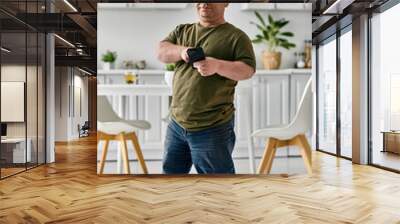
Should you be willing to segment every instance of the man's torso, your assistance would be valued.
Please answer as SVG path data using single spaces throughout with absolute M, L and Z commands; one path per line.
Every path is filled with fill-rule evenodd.
M 197 70 L 183 61 L 179 61 L 176 65 L 173 87 L 173 95 L 171 107 L 172 118 L 186 129 L 191 130 L 200 130 L 228 122 L 232 117 L 234 113 L 234 106 L 233 104 L 236 81 L 226 78 L 217 74 L 205 77 L 201 76 Z M 180 26 L 179 34 L 176 40 L 178 45 L 190 47 L 202 47 L 206 56 L 224 60 L 233 61 L 237 44 L 240 35 L 244 35 L 244 33 L 229 23 L 225 23 L 215 27 L 209 28 L 200 26 L 199 24 L 186 24 Z

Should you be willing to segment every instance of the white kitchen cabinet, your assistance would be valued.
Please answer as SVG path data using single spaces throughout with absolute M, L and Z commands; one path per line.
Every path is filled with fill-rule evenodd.
M 289 123 L 289 75 L 262 75 L 254 77 L 256 85 L 253 91 L 253 130 L 255 130 L 269 127 L 270 126 L 283 125 Z M 259 138 L 254 141 L 256 148 L 263 147 L 265 143 L 265 139 L 259 139 Z
M 306 84 L 310 77 L 310 75 L 299 74 L 295 74 L 291 76 L 290 75 L 289 99 L 290 99 L 289 108 L 290 113 L 289 120 L 291 121 L 293 120 L 299 106 Z M 296 146 L 289 146 L 288 149 L 287 154 L 293 155 L 295 154 L 299 155 L 299 152 Z M 309 133 L 306 133 L 306 138 L 307 136 L 310 143 L 311 143 L 311 136 L 307 135 Z
M 290 102 L 289 106 L 290 116 L 289 118 L 291 121 L 294 117 L 297 110 L 306 85 L 310 77 L 310 75 L 299 74 L 295 74 L 295 75 L 290 76 L 290 82 L 289 80 L 290 85 L 289 92 L 290 98 Z
M 293 117 L 295 113 L 306 83 L 311 74 L 308 70 L 288 70 L 266 71 L 260 70 L 253 76 L 252 81 L 253 88 L 251 92 L 252 118 L 250 122 L 247 115 L 247 108 L 242 105 L 247 105 L 248 96 L 243 94 L 236 94 L 235 99 L 236 115 L 235 113 L 236 122 L 235 126 L 237 139 L 235 153 L 239 156 L 247 156 L 247 150 L 248 132 L 247 125 L 251 123 L 254 130 L 274 125 L 281 125 L 288 124 Z M 140 131 L 138 135 L 145 155 L 151 151 L 156 155 L 160 156 L 162 152 L 164 140 L 167 124 L 161 120 L 168 115 L 168 96 L 114 96 L 110 98 L 113 106 L 120 116 L 130 119 L 144 119 L 149 121 L 153 127 L 147 131 Z M 139 72 L 139 84 L 164 84 L 163 70 L 154 70 L 150 72 L 148 71 Z M 102 71 L 98 76 L 98 82 L 102 84 L 123 83 L 123 78 L 124 71 L 107 73 Z M 256 155 L 259 155 L 265 144 L 265 139 L 255 139 Z
M 162 148 L 164 140 L 166 128 L 166 123 L 162 121 L 162 118 L 167 116 L 168 112 L 168 96 L 138 96 L 139 118 L 137 119 L 141 119 L 149 121 L 152 125 L 152 129 L 140 133 L 142 144 L 147 148 Z M 141 76 L 139 80 L 139 84 L 163 84 L 164 80 L 163 76 L 161 75 L 159 76 Z M 129 110 L 125 112 L 129 114 Z

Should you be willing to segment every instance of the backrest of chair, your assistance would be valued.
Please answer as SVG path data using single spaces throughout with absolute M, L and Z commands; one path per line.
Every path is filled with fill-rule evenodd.
M 297 110 L 292 122 L 288 125 L 300 133 L 305 133 L 311 130 L 312 128 L 313 105 L 313 100 L 312 87 L 311 82 L 312 84 L 312 79 L 310 78 L 307 82 L 301 99 L 297 108 Z
M 113 109 L 106 96 L 97 96 L 97 120 L 100 122 L 108 122 L 119 121 L 120 119 Z
M 85 121 L 83 125 L 82 124 L 82 129 L 89 129 L 90 127 L 89 123 L 90 125 L 89 121 Z

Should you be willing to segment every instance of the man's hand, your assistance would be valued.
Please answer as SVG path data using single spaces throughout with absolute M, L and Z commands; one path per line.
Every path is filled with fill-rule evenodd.
M 193 65 L 198 71 L 202 76 L 210 76 L 216 73 L 222 76 L 236 81 L 248 79 L 252 77 L 255 72 L 255 69 L 241 61 L 230 61 L 222 60 L 210 57 L 206 57 L 206 59 L 201 61 L 195 62 Z
M 190 48 L 186 47 L 182 47 L 181 50 L 180 55 L 181 59 L 187 63 L 189 62 L 189 57 L 187 53 L 187 50 Z
M 218 72 L 220 65 L 220 61 L 217 59 L 210 57 L 206 57 L 206 59 L 201 61 L 195 62 L 193 65 L 198 71 L 202 76 L 209 76 L 213 75 Z

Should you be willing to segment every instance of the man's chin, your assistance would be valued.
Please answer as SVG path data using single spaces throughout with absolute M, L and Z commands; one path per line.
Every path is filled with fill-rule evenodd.
M 200 16 L 203 21 L 208 22 L 212 21 L 212 16 L 211 18 L 208 14 L 207 16 L 202 15 Z

